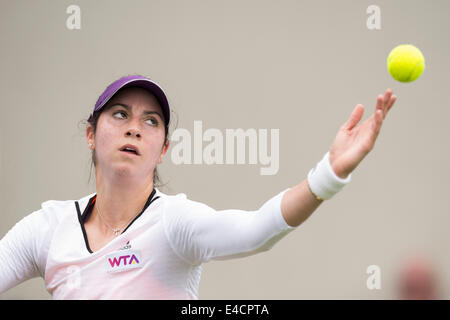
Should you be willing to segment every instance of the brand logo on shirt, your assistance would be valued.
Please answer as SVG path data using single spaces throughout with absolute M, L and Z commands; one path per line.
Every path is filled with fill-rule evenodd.
M 120 248 L 120 250 L 124 250 L 131 249 L 131 246 L 130 241 L 127 241 L 126 245 L 124 247 Z
M 127 270 L 141 267 L 141 256 L 139 251 L 123 250 L 118 251 L 106 256 L 106 260 L 107 268 L 108 272 L 114 272 Z

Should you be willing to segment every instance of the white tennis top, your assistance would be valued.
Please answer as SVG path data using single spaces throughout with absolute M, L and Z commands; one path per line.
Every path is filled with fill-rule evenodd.
M 43 277 L 46 288 L 54 299 L 197 299 L 202 264 L 212 259 L 228 259 L 247 256 L 268 250 L 280 239 L 295 228 L 288 225 L 281 214 L 281 199 L 288 188 L 267 201 L 256 211 L 246 211 L 234 209 L 218 211 L 202 203 L 187 199 L 186 194 L 167 195 L 154 188 L 141 212 L 120 235 L 96 252 L 91 252 L 83 223 L 92 210 L 96 197 L 95 192 L 78 200 L 57 201 L 53 200 L 43 202 L 41 208 L 20 220 L 0 241 L 0 293 L 30 278 Z

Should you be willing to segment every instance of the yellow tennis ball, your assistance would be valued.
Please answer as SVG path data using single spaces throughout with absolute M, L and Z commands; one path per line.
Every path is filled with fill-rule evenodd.
M 423 55 L 420 50 L 416 47 L 410 44 L 403 44 L 394 48 L 390 53 L 387 60 L 387 67 L 389 72 L 394 79 L 401 82 L 412 82 L 420 77 L 425 68 L 425 60 Z

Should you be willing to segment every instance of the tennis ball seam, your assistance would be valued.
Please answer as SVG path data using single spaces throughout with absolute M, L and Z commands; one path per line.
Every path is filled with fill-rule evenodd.
M 411 80 L 411 78 L 414 73 L 414 72 L 419 65 L 423 63 L 424 62 L 419 60 L 416 65 L 412 69 L 407 78 L 407 81 L 410 82 Z

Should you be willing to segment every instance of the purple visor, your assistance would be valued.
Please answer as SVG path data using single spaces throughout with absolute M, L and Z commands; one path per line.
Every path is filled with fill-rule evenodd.
M 91 121 L 93 117 L 93 113 L 101 109 L 120 89 L 130 87 L 139 87 L 143 88 L 147 90 L 155 96 L 158 101 L 160 105 L 165 119 L 165 124 L 167 128 L 170 120 L 170 110 L 168 101 L 166 96 L 162 88 L 155 82 L 143 76 L 137 75 L 131 75 L 129 76 L 125 76 L 115 81 L 107 87 L 103 93 L 101 94 L 96 103 L 93 111 L 88 120 Z

